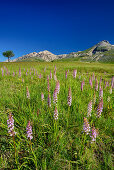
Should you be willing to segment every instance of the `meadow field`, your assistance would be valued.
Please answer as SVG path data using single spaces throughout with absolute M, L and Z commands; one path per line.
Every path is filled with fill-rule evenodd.
M 43 62 L 17 62 L 13 63 L 0 63 L 0 140 L 0 170 L 7 170 L 52 170 L 96 170 L 109 170 L 113 169 L 113 127 L 114 123 L 113 118 L 113 105 L 114 107 L 113 99 L 114 77 L 114 64 L 89 63 L 77 62 L 49 62 L 51 63 Z

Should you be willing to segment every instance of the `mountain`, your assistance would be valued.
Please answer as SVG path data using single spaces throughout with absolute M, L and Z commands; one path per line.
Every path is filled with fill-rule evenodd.
M 80 61 L 84 61 L 93 62 L 97 61 L 102 62 L 114 62 L 114 45 L 111 45 L 108 41 L 104 40 L 102 41 L 90 48 L 86 50 L 77 52 L 73 52 L 69 54 L 67 54 L 66 59 L 72 59 Z
M 108 41 L 104 40 L 100 42 L 92 47 L 88 49 L 83 51 L 73 52 L 69 54 L 66 54 L 56 55 L 48 51 L 47 50 L 43 51 L 37 53 L 35 52 L 25 55 L 24 55 L 21 57 L 15 58 L 17 59 L 12 60 L 13 62 L 22 61 L 46 61 L 48 62 L 56 60 L 57 61 L 68 61 L 72 60 L 77 61 L 84 61 L 93 62 L 97 61 L 102 62 L 114 62 L 114 45 L 111 45 Z
M 32 61 L 33 59 L 36 60 L 40 60 L 38 61 L 42 60 L 43 62 L 43 60 L 48 62 L 49 61 L 55 60 L 56 59 L 56 55 L 55 55 L 50 52 L 46 50 L 44 51 L 42 51 L 38 53 L 34 52 L 26 55 L 21 56 L 23 57 L 17 57 L 19 58 L 12 60 L 15 61 L 22 61 L 26 60 L 24 61 L 28 60 Z

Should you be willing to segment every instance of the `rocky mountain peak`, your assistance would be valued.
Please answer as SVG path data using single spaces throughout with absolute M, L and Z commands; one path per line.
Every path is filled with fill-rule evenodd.
M 104 40 L 100 42 L 96 45 L 100 47 L 111 46 L 111 44 L 106 40 Z

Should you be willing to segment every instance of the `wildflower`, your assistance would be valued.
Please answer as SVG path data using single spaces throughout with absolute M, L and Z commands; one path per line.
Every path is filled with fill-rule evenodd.
M 98 106 L 97 111 L 97 117 L 100 117 L 103 110 L 103 99 L 101 99 Z
M 77 69 L 73 70 L 73 78 L 76 78 L 77 70 L 75 70 Z
M 88 105 L 87 114 L 88 117 L 91 116 L 92 108 L 92 101 L 90 101 Z
M 52 79 L 52 74 L 50 70 L 50 79 Z
M 29 100 L 30 98 L 30 94 L 28 89 L 28 85 L 26 88 L 26 95 Z
M 90 136 L 92 140 L 91 142 L 95 142 L 96 140 L 97 135 L 98 137 L 98 132 L 95 128 L 94 126 L 92 129 L 92 131 Z
M 8 129 L 8 133 L 11 135 L 9 136 L 13 136 L 17 133 L 14 131 L 14 120 L 12 114 L 10 112 L 9 117 L 9 119 L 7 121 Z
M 111 82 L 111 85 L 113 89 L 114 87 L 114 77 L 113 75 Z
M 105 87 L 106 89 L 108 85 L 108 81 L 106 81 Z
M 21 69 L 19 67 L 19 75 L 21 78 Z
M 55 108 L 54 115 L 54 119 L 57 120 L 58 118 L 58 111 L 56 107 Z
M 57 104 L 57 88 L 55 88 L 53 95 L 53 102 Z
M 55 68 L 54 71 L 54 80 L 57 81 L 56 70 Z
M 49 79 L 49 74 L 47 77 L 47 86 L 48 92 L 50 92 Z
M 15 76 L 15 72 L 13 72 L 13 76 Z
M 99 89 L 100 91 L 101 87 L 102 78 L 100 78 L 99 85 Z
M 96 78 L 95 83 L 95 90 L 98 91 L 98 80 Z
M 30 123 L 30 122 L 29 120 L 27 127 L 26 128 L 27 134 L 27 138 L 31 140 L 33 138 L 32 133 L 32 127 Z
M 72 101 L 71 88 L 69 88 L 68 93 L 68 105 L 71 106 Z
M 89 134 L 90 130 L 90 128 L 87 118 L 84 117 L 84 118 L 83 131 L 87 134 Z
M 60 84 L 58 80 L 56 83 L 57 94 L 59 94 L 60 90 Z
M 100 101 L 102 97 L 103 99 L 103 90 L 104 89 L 100 88 L 99 93 L 99 97 Z
M 92 82 L 95 78 L 94 72 L 92 76 Z

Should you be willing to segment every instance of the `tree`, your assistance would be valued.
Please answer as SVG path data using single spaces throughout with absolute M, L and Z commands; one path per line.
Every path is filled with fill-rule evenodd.
M 14 56 L 14 55 L 13 51 L 6 51 L 2 53 L 4 57 L 8 57 L 8 62 L 10 62 L 10 58 Z

